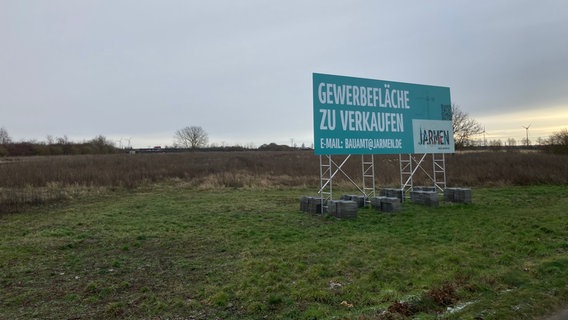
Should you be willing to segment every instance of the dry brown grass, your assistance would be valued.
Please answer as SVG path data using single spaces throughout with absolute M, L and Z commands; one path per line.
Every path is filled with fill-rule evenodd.
M 0 164 L 0 209 L 4 211 L 19 204 L 37 204 L 65 199 L 78 195 L 116 188 L 133 188 L 166 181 L 172 181 L 200 189 L 237 188 L 305 187 L 317 189 L 319 185 L 319 158 L 310 151 L 268 152 L 247 151 L 243 152 L 208 152 L 141 154 L 132 155 L 126 154 L 29 157 L 23 158 L 4 158 Z M 494 186 L 568 183 L 568 156 L 541 153 L 501 152 L 476 152 L 472 153 L 458 153 L 446 156 L 447 185 L 452 186 Z M 399 161 L 398 155 L 376 155 L 375 160 L 375 173 L 378 186 L 400 186 Z M 354 179 L 361 179 L 361 165 L 360 156 L 353 156 L 342 169 Z M 427 176 L 419 170 L 414 185 L 429 184 Z M 334 182 L 341 186 L 350 184 L 339 174 Z M 428 156 L 423 166 L 428 171 L 433 166 Z M 333 159 L 339 163 L 344 157 L 338 156 Z

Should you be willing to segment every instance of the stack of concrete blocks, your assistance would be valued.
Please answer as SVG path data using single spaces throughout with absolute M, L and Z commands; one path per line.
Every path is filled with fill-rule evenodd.
M 411 199 L 412 202 L 425 205 L 434 207 L 438 207 L 439 203 L 438 193 L 435 191 L 412 190 L 410 193 Z
M 384 197 L 395 197 L 399 199 L 401 203 L 402 201 L 403 203 L 404 195 L 403 190 L 395 188 L 384 188 L 379 191 L 379 196 Z
M 324 198 L 316 197 L 305 196 L 300 199 L 300 211 L 315 214 L 320 214 L 325 211 L 325 207 L 326 201 Z M 324 207 L 323 206 L 324 211 L 322 211 L 322 203 Z
M 472 196 L 471 189 L 469 188 L 448 188 L 444 189 L 444 200 L 449 202 L 466 203 L 471 203 L 472 201 Z
M 353 201 L 357 203 L 359 208 L 365 207 L 366 197 L 362 195 L 343 195 L 340 197 L 340 201 L 341 200 Z
M 329 200 L 328 203 L 328 212 L 330 215 L 340 219 L 344 219 L 357 218 L 357 213 L 359 206 L 357 202 L 349 200 Z
M 381 196 L 377 197 L 371 198 L 371 206 L 377 210 L 383 212 L 400 212 L 401 210 L 401 202 L 399 198 L 395 197 L 392 197 Z

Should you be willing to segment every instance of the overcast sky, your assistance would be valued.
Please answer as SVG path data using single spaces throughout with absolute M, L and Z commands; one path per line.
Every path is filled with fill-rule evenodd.
M 409 1 L 307 1 L 303 0 L 271 1 L 176 1 L 0 0 L 0 126 L 5 128 L 14 140 L 33 139 L 45 141 L 47 135 L 58 137 L 66 134 L 71 141 L 89 139 L 101 134 L 114 141 L 129 138 L 134 147 L 173 145 L 173 132 L 186 126 L 201 126 L 209 133 L 210 142 L 230 144 L 297 143 L 313 144 L 312 72 L 451 87 L 451 100 L 487 128 L 486 139 L 525 138 L 525 126 L 531 124 L 529 134 L 532 141 L 568 126 L 568 2 L 564 0 L 517 1 Z

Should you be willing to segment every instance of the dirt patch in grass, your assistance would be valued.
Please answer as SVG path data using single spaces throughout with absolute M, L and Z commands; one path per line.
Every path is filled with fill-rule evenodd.
M 457 290 L 457 284 L 453 283 L 446 283 L 440 286 L 430 289 L 418 297 L 414 297 L 407 301 L 395 301 L 387 308 L 388 312 L 395 314 L 399 314 L 405 317 L 410 317 L 419 313 L 442 313 L 446 308 L 454 306 L 459 300 L 459 296 Z

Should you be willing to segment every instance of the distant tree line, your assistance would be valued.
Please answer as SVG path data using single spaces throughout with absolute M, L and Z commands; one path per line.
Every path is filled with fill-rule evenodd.
M 461 109 L 459 105 L 452 104 L 452 114 L 455 148 L 459 150 L 483 147 L 495 150 L 508 148 L 513 149 L 526 148 L 530 145 L 530 141 L 525 138 L 521 141 L 522 145 L 517 145 L 517 141 L 513 138 L 509 138 L 504 142 L 497 140 L 484 141 L 482 146 L 476 143 L 473 137 L 485 133 L 485 129 L 474 119 Z M 564 129 L 553 133 L 548 139 L 540 138 L 537 139 L 538 146 L 530 146 L 534 149 L 538 148 L 546 152 L 558 154 L 568 154 L 568 129 Z
M 5 156 L 27 156 L 50 155 L 67 155 L 90 154 L 108 154 L 118 152 L 113 143 L 101 135 L 97 136 L 90 140 L 82 142 L 75 142 L 69 141 L 67 137 L 54 138 L 48 137 L 48 142 L 32 141 L 13 142 L 4 128 L 0 128 L 0 157 Z
M 248 150 L 271 151 L 285 151 L 296 150 L 297 148 L 286 145 L 281 145 L 274 143 L 264 144 L 257 148 L 250 146 L 220 146 L 212 145 L 206 146 L 209 140 L 207 132 L 201 126 L 188 126 L 174 132 L 174 148 L 183 150 L 202 151 L 239 151 Z
M 269 143 L 271 144 L 264 144 L 259 147 L 258 150 L 263 151 L 289 151 L 297 149 L 287 145 L 282 145 L 274 143 Z
M 48 136 L 46 142 L 40 142 L 35 140 L 18 142 L 13 142 L 5 128 L 0 128 L 0 157 L 7 156 L 61 155 L 96 154 L 107 154 L 119 152 L 114 143 L 101 135 L 85 142 L 71 142 L 66 136 L 55 138 Z M 308 149 L 303 146 L 299 148 L 274 143 L 264 144 L 257 148 L 250 146 L 225 146 L 207 145 L 209 135 L 200 127 L 187 127 L 175 132 L 175 147 L 162 149 L 151 148 L 138 150 L 142 152 L 173 152 L 196 151 L 244 151 L 248 150 L 271 151 L 288 151 L 302 149 Z M 472 137 L 483 132 L 482 127 L 466 113 L 462 112 L 458 105 L 452 105 L 453 115 L 454 137 L 457 150 L 475 147 L 475 143 Z M 553 133 L 548 139 L 538 139 L 539 149 L 550 153 L 561 154 L 568 154 L 568 128 Z M 493 149 L 500 149 L 506 147 L 516 147 L 515 139 L 510 139 L 504 145 L 500 140 L 490 141 L 486 147 Z

